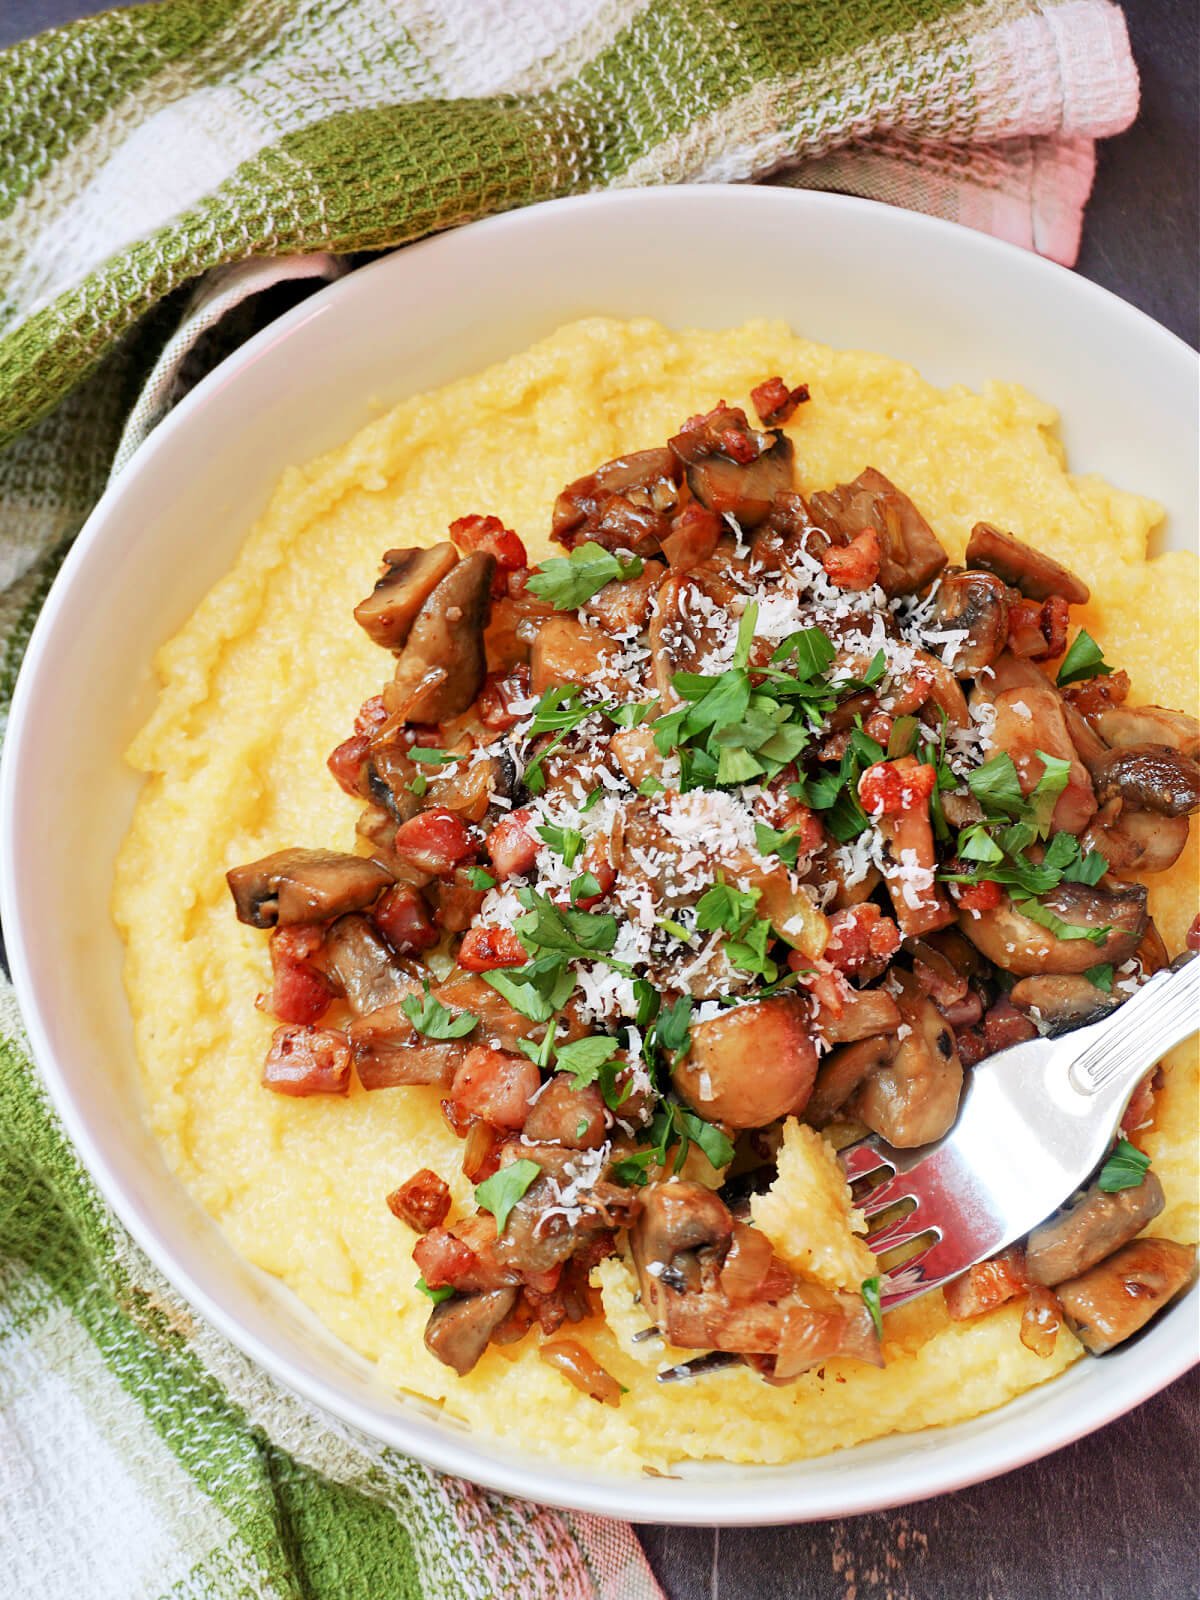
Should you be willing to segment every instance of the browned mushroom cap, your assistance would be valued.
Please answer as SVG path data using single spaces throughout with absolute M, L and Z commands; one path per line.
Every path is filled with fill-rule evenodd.
M 784 1115 L 801 1111 L 808 1100 L 817 1071 L 817 1055 L 809 1029 L 807 1005 L 798 996 L 785 994 L 743 1005 L 692 1027 L 690 1052 L 672 1072 L 672 1083 L 682 1098 L 704 1118 L 738 1129 L 764 1126 Z
M 469 1295 L 457 1295 L 434 1307 L 426 1327 L 424 1340 L 427 1350 L 463 1378 L 475 1367 L 491 1339 L 492 1334 L 513 1308 L 517 1294 L 516 1288 L 504 1287 Z
M 1200 721 L 1184 713 L 1150 705 L 1135 707 L 1122 705 L 1107 707 L 1089 719 L 1109 746 L 1120 748 L 1150 744 L 1166 744 L 1187 758 L 1200 758 Z
M 897 1004 L 904 1029 L 891 1062 L 876 1069 L 848 1103 L 851 1113 L 897 1148 L 910 1148 L 937 1140 L 950 1128 L 956 1116 L 964 1076 L 952 1032 L 933 1003 L 923 994 L 912 973 L 896 972 L 893 979 L 899 989 Z
M 1022 978 L 1014 985 L 1010 995 L 1011 1002 L 1020 1011 L 1032 1017 L 1044 1034 L 1056 1036 L 1097 1020 L 1120 1004 L 1119 998 L 1101 990 L 1081 975 L 1050 974 Z
M 396 825 L 407 821 L 424 807 L 411 786 L 419 770 L 410 757 L 408 744 L 389 742 L 374 745 L 369 751 L 364 767 L 367 790 L 372 803 L 386 809 Z
M 1119 800 L 1106 801 L 1080 839 L 1080 848 L 1085 852 L 1094 849 L 1104 856 L 1113 872 L 1122 873 L 1164 872 L 1174 864 L 1186 846 L 1189 834 L 1189 822 L 1186 815 L 1168 816 L 1127 806 Z
M 686 464 L 688 488 L 699 503 L 719 515 L 732 515 L 744 529 L 753 529 L 766 518 L 776 494 L 792 489 L 794 445 L 786 435 L 757 435 L 762 447 L 756 459 L 743 464 L 723 454 L 707 452 L 699 435 L 686 431 L 671 440 L 671 447 Z
M 851 1043 L 831 1052 L 820 1064 L 812 1094 L 805 1108 L 804 1118 L 812 1127 L 821 1128 L 831 1121 L 860 1086 L 874 1071 L 889 1064 L 896 1052 L 899 1042 L 895 1035 L 878 1035 Z
M 671 1268 L 677 1256 L 711 1246 L 724 1244 L 733 1234 L 732 1215 L 719 1196 L 697 1183 L 675 1178 L 649 1186 L 644 1192 L 642 1208 L 631 1234 L 631 1244 L 639 1267 L 653 1278 L 662 1276 L 662 1271 Z
M 1053 596 L 1060 596 L 1071 604 L 1084 604 L 1091 598 L 1088 586 L 1067 568 L 1008 533 L 980 521 L 972 530 L 966 552 L 966 564 L 970 568 L 982 569 L 995 574 L 1030 599 L 1043 601 Z
M 829 1044 L 838 1045 L 853 1042 L 876 1034 L 893 1032 L 900 1026 L 901 1014 L 896 1001 L 885 988 L 852 991 L 846 998 L 842 1012 L 836 1016 L 824 1010 L 820 1016 L 820 1031 Z
M 479 550 L 465 557 L 433 589 L 416 617 L 398 661 L 394 679 L 382 691 L 387 712 L 411 722 L 436 723 L 465 712 L 480 691 L 486 672 L 484 633 L 490 613 L 490 593 L 496 558 Z
M 226 875 L 239 920 L 258 929 L 321 921 L 369 906 L 394 879 L 379 863 L 357 856 L 322 850 L 291 848 L 229 871 Z
M 682 476 L 682 467 L 669 447 L 661 447 L 614 459 L 567 486 L 559 495 L 554 508 L 551 538 L 568 548 L 591 541 L 609 549 L 627 549 L 638 555 L 654 555 L 670 528 L 669 518 L 679 502 L 678 485 Z
M 678 699 L 671 686 L 671 679 L 676 672 L 696 671 L 704 657 L 719 646 L 721 634 L 713 615 L 719 617 L 723 597 L 713 585 L 694 573 L 671 574 L 660 584 L 648 632 L 656 688 L 668 706 L 677 703 Z
M 371 1090 L 418 1084 L 451 1085 L 456 1070 L 470 1048 L 470 1040 L 430 1041 L 418 1034 L 399 1003 L 386 1005 L 354 1019 L 347 1031 L 357 1073 L 364 1089 Z M 420 993 L 420 985 L 414 981 L 410 986 L 410 993 Z
M 1123 747 L 1112 750 L 1097 767 L 1094 775 L 1097 797 L 1101 802 L 1118 797 L 1127 804 L 1171 818 L 1185 817 L 1200 808 L 1200 763 L 1167 745 L 1154 743 Z
M 1008 592 L 1006 583 L 990 572 L 953 570 L 943 574 L 937 593 L 936 614 L 940 626 L 946 629 L 965 630 L 966 638 L 957 644 L 953 656 L 952 672 L 959 678 L 975 677 L 984 667 L 989 667 L 1006 646 L 1008 629 Z
M 606 1176 L 610 1166 L 606 1160 L 596 1175 L 589 1166 L 584 1179 L 578 1151 L 547 1143 L 537 1143 L 523 1139 L 508 1141 L 501 1154 L 501 1167 L 517 1159 L 528 1159 L 542 1168 L 542 1175 L 534 1181 L 508 1215 L 503 1233 L 496 1240 L 495 1257 L 504 1267 L 526 1274 L 543 1273 L 566 1260 L 592 1235 L 630 1224 L 641 1209 L 641 1191 L 612 1183 Z M 574 1184 L 576 1193 L 568 1210 L 563 1208 L 562 1193 Z
M 452 543 L 444 542 L 425 548 L 391 549 L 383 554 L 386 570 L 376 583 L 373 592 L 354 609 L 355 618 L 375 643 L 389 650 L 399 650 L 405 643 L 417 614 L 435 588 L 459 561 Z
M 1079 1277 L 1059 1284 L 1057 1293 L 1072 1331 L 1090 1353 L 1104 1354 L 1143 1326 L 1188 1284 L 1195 1272 L 1196 1250 L 1168 1240 L 1148 1237 L 1134 1240 Z
M 994 910 L 960 912 L 959 928 L 985 956 L 1002 969 L 1022 975 L 1045 973 L 1081 973 L 1098 964 L 1121 965 L 1134 951 L 1147 927 L 1146 887 L 1110 881 L 1112 886 L 1065 882 L 1042 897 L 1041 905 L 1074 931 L 1074 937 L 1062 937 L 1024 914 L 1006 895 Z M 1086 937 L 1083 929 L 1096 937 Z
M 1095 1182 L 1072 1204 L 1060 1210 L 1030 1234 L 1026 1246 L 1026 1270 L 1033 1280 L 1050 1287 L 1079 1276 L 1140 1233 L 1163 1209 L 1166 1201 L 1158 1177 L 1148 1170 L 1140 1184 L 1118 1192 L 1106 1193 Z
M 946 565 L 949 558 L 933 531 L 908 496 L 875 468 L 867 468 L 853 481 L 811 496 L 810 507 L 815 522 L 843 544 L 863 530 L 872 527 L 879 536 L 881 559 L 879 583 L 888 596 L 913 593 L 925 587 Z
M 419 968 L 396 955 L 369 918 L 361 914 L 349 914 L 338 919 L 326 933 L 324 952 L 327 972 L 357 1016 L 397 1002 L 409 994 L 420 993 Z

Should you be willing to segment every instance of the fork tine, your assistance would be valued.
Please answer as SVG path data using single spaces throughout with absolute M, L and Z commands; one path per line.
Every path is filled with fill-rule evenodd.
M 898 1173 L 871 1190 L 856 1203 L 856 1207 L 868 1219 L 901 1200 L 918 1198 L 909 1174 Z
M 880 1298 L 882 1311 L 893 1309 L 920 1295 L 937 1288 L 961 1274 L 970 1265 L 971 1257 L 964 1258 L 962 1246 L 948 1237 L 941 1237 L 931 1243 L 927 1249 L 910 1258 L 884 1277 Z
M 920 1217 L 919 1210 L 912 1212 L 881 1229 L 877 1233 L 869 1235 L 863 1241 L 874 1254 L 881 1255 L 896 1247 L 910 1243 L 930 1231 L 940 1236 L 940 1230 Z
M 895 1170 L 895 1163 L 888 1152 L 890 1148 L 885 1146 L 874 1136 L 870 1136 L 838 1152 L 838 1158 L 846 1177 L 847 1182 L 852 1183 L 883 1168 Z

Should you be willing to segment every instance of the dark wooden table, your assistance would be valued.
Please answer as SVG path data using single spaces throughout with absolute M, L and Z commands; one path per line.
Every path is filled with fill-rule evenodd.
M 641 1535 L 652 1566 L 672 1600 L 1185 1600 L 1200 1593 L 1200 1452 L 1196 1419 L 1200 1379 L 1194 1372 L 1132 1414 L 1040 1463 L 967 1491 L 856 1519 L 768 1529 L 727 1530 L 643 1527 Z M 1200 341 L 1198 186 L 1200 182 L 1200 51 L 1195 0 L 1129 0 L 1125 8 L 1142 77 L 1142 114 L 1132 131 L 1102 146 L 1078 270 L 1145 310 L 1194 346 Z M 87 0 L 0 0 L 0 46 L 105 7 Z

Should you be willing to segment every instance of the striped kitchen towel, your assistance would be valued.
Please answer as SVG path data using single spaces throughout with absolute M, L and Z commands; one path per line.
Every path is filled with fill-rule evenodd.
M 27 634 L 64 551 L 108 479 L 170 405 L 214 362 L 306 286 L 348 269 L 346 253 L 390 247 L 494 211 L 605 186 L 762 178 L 846 190 L 954 218 L 1070 263 L 1092 174 L 1093 141 L 1129 125 L 1138 88 L 1121 12 L 1105 0 L 343 0 L 163 0 L 97 16 L 0 54 L 0 732 Z M 0 1563 L 5 1593 L 50 1600 L 265 1596 L 302 1600 L 475 1600 L 649 1600 L 661 1594 L 628 1526 L 525 1506 L 437 1475 L 316 1412 L 274 1384 L 200 1320 L 132 1245 L 79 1165 L 36 1080 L 10 992 L 0 988 Z

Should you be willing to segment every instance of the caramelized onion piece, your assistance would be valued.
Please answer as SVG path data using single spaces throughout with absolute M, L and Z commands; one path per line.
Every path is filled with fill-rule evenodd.
M 1012 535 L 981 521 L 973 528 L 966 551 L 966 563 L 969 568 L 981 568 L 995 574 L 1030 599 L 1042 601 L 1056 595 L 1074 605 L 1086 604 L 1090 598 L 1089 587 L 1067 568 Z
M 1054 1291 L 1038 1283 L 1030 1287 L 1027 1303 L 1022 1316 L 1019 1333 L 1021 1343 L 1033 1353 L 1043 1359 L 1048 1359 L 1053 1355 L 1063 1319 L 1062 1308 Z
M 538 1349 L 539 1359 L 561 1373 L 576 1388 L 598 1402 L 616 1407 L 621 1403 L 622 1387 L 577 1340 L 558 1338 L 550 1342 L 543 1342 Z

